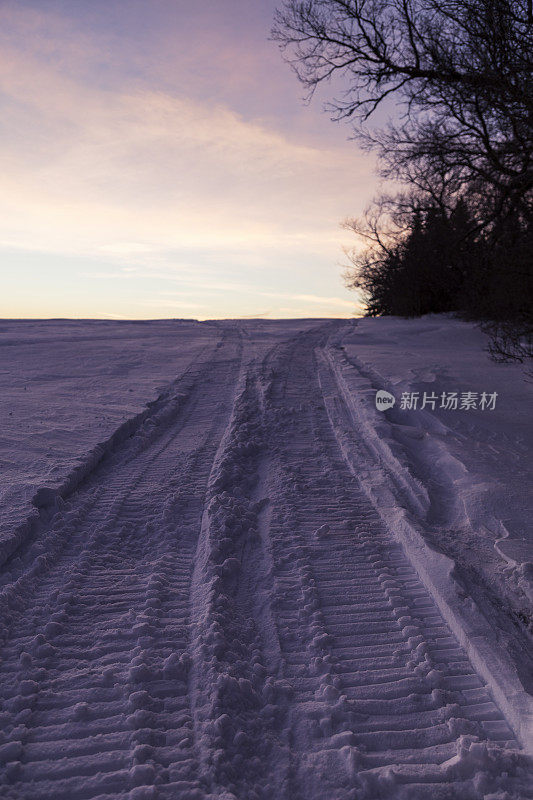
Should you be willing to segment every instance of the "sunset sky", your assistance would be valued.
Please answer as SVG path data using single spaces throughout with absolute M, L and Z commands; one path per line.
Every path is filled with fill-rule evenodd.
M 303 89 L 269 37 L 276 0 L 34 0 L 1 0 L 0 13 L 1 170 L 0 201 L 1 317 L 201 318 L 252 317 L 350 316 L 358 312 L 357 296 L 344 288 L 340 274 L 345 259 L 341 248 L 355 242 L 339 225 L 343 218 L 360 213 L 377 188 L 373 160 L 352 142 L 348 126 L 332 123 L 322 109 L 326 94 L 306 106 L 302 101 Z

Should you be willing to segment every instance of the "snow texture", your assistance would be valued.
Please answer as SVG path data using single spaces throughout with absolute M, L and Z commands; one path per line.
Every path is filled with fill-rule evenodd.
M 527 691 L 527 635 L 512 616 L 527 601 L 527 540 L 518 526 L 520 508 L 496 523 L 510 477 L 485 455 L 480 442 L 511 458 L 521 428 L 501 404 L 493 432 L 478 418 L 456 422 L 429 412 L 375 411 L 375 390 L 398 391 L 399 383 L 474 381 L 473 373 L 453 373 L 451 368 L 474 348 L 480 363 L 485 358 L 473 329 L 442 317 L 414 323 L 381 320 L 373 325 L 337 320 L 111 323 L 91 322 L 1 323 L 0 336 L 3 433 L 0 450 L 3 465 L 0 590 L 0 796 L 6 800 L 513 800 L 533 798 L 531 699 Z M 495 559 L 476 566 L 471 547 L 488 548 L 487 518 L 500 539 L 514 539 L 521 547 L 493 549 Z M 511 589 L 502 590 L 496 557 L 513 573 Z M 482 495 L 490 464 L 491 503 L 481 523 Z M 479 376 L 496 392 L 496 367 L 479 367 Z M 422 333 L 437 328 L 439 344 L 425 352 Z M 446 334 L 463 350 L 443 361 Z M 396 357 L 410 342 L 403 375 Z M 502 608 L 494 617 L 494 597 Z

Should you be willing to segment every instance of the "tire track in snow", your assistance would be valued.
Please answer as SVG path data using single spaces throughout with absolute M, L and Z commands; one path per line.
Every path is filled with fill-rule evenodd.
M 384 419 L 371 421 L 373 416 L 381 414 L 366 409 L 358 394 L 367 392 L 372 371 L 368 366 L 361 367 L 344 353 L 341 333 L 331 338 L 324 352 L 320 354 L 321 370 L 334 378 L 334 394 L 326 398 L 328 407 L 337 420 L 336 435 L 352 471 L 359 476 L 365 492 L 384 520 L 411 553 L 413 563 L 419 564 L 426 584 L 434 594 L 440 609 L 468 653 L 473 664 L 489 685 L 501 709 L 527 752 L 533 756 L 533 698 L 527 689 L 533 666 L 529 639 L 523 636 L 524 630 L 508 617 L 508 610 L 495 599 L 493 589 L 479 580 L 478 569 L 469 567 L 462 558 L 455 559 L 449 547 L 440 547 L 438 531 L 432 523 L 432 506 L 426 493 L 426 503 L 422 509 L 413 503 L 423 484 L 407 470 L 390 444 L 390 431 Z M 472 532 L 456 532 L 457 546 L 468 550 Z M 440 535 L 450 542 L 451 529 L 440 527 Z M 335 409 L 335 394 L 343 398 L 341 405 Z M 431 474 L 426 474 L 426 483 L 432 481 Z M 483 553 L 479 551 L 476 558 L 483 560 Z
M 191 711 L 187 692 L 189 584 L 209 473 L 229 413 L 241 355 L 240 335 L 228 330 L 213 355 L 190 372 L 177 402 L 145 425 L 88 479 L 65 507 L 63 527 L 56 524 L 58 564 L 50 564 L 47 556 L 28 598 L 28 585 L 21 574 L 26 603 L 11 603 L 11 630 L 6 631 L 0 673 L 2 700 L 2 729 L 8 734 L 0 752 L 5 768 L 1 781 L 3 797 L 24 800 L 55 798 L 112 798 L 126 794 L 131 798 L 202 796 L 192 733 Z M 74 531 L 67 526 L 81 509 Z
M 150 403 L 144 411 L 123 423 L 106 442 L 97 445 L 65 480 L 63 486 L 55 490 L 42 488 L 35 494 L 47 497 L 49 502 L 41 506 L 37 517 L 26 523 L 26 532 L 16 548 L 2 564 L 3 569 L 0 575 L 0 587 L 7 586 L 7 590 L 0 594 L 0 601 L 6 609 L 12 596 L 18 601 L 23 599 L 28 585 L 36 574 L 41 574 L 51 561 L 72 537 L 62 535 L 66 526 L 78 527 L 91 509 L 97 505 L 96 501 L 104 487 L 104 481 L 97 482 L 93 489 L 93 497 L 78 498 L 72 510 L 66 498 L 82 484 L 87 487 L 93 472 L 98 469 L 100 475 L 112 469 L 115 465 L 149 447 L 155 439 L 168 432 L 168 422 L 177 416 L 183 403 L 197 383 L 205 363 L 209 363 L 210 358 L 204 359 L 202 354 L 211 350 L 211 356 L 222 343 L 222 339 L 213 347 L 205 346 L 196 361 L 154 401 Z M 170 443 L 174 436 L 163 436 L 162 448 L 153 447 L 141 470 L 137 469 L 132 481 L 139 482 L 150 465 Z M 123 499 L 121 495 L 117 500 L 107 499 L 106 514 L 110 511 L 112 505 L 117 512 Z M 98 505 L 96 514 L 101 516 L 102 510 Z M 92 523 L 99 522 L 96 515 Z M 17 595 L 18 581 L 21 591 Z
M 104 460 L 112 456 L 114 452 L 123 450 L 124 442 L 136 434 L 144 434 L 136 438 L 148 443 L 147 430 L 152 424 L 160 425 L 164 418 L 174 414 L 181 398 L 176 387 L 187 383 L 187 378 L 194 375 L 194 360 L 181 376 L 167 386 L 155 400 L 149 402 L 141 412 L 127 419 L 115 429 L 109 437 L 92 448 L 64 478 L 60 485 L 53 488 L 41 486 L 32 498 L 33 507 L 25 521 L 0 540 L 0 566 L 9 560 L 13 561 L 26 552 L 34 537 L 37 530 L 42 527 L 43 520 L 49 519 L 50 509 L 61 504 L 63 500 L 71 495 L 95 470 Z M 201 362 L 205 353 L 213 347 L 209 345 L 205 345 L 197 356 L 196 361 Z
M 323 346 L 332 326 L 297 337 L 264 365 L 271 384 L 266 396 L 271 465 L 268 491 L 272 508 L 270 530 L 274 564 L 275 588 L 274 606 L 286 677 L 296 693 L 287 711 L 287 737 L 293 753 L 288 781 L 290 798 L 399 798 L 483 798 L 493 791 L 518 791 L 520 798 L 530 796 L 525 764 L 510 730 L 398 544 L 391 539 L 345 462 L 318 383 L 314 348 Z M 324 386 L 325 376 L 321 375 L 322 386 L 334 396 L 335 386 Z

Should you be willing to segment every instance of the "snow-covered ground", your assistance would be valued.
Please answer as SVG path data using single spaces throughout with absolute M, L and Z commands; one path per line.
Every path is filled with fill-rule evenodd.
M 423 532 L 429 544 L 452 557 L 457 565 L 457 577 L 467 584 L 469 592 L 489 602 L 491 616 L 503 609 L 519 627 L 525 625 L 533 633 L 532 607 L 533 599 L 533 429 L 533 376 L 520 364 L 494 364 L 486 353 L 487 339 L 475 325 L 434 314 L 418 320 L 362 319 L 351 335 L 341 338 L 348 362 L 358 372 L 357 395 L 363 415 L 389 450 L 391 470 L 403 464 L 408 470 L 411 485 L 421 500 Z M 395 406 L 383 412 L 375 411 L 375 390 L 386 389 L 397 398 Z M 408 407 L 417 399 L 417 408 Z M 457 394 L 457 405 L 451 395 Z
M 0 328 L 1 501 L 0 556 L 0 795 L 7 800 L 218 799 L 231 800 L 327 800 L 439 798 L 510 800 L 533 797 L 531 764 L 533 707 L 528 693 L 531 539 L 527 539 L 531 389 L 518 367 L 492 365 L 484 355 L 482 334 L 468 324 L 434 316 L 423 320 L 158 322 L 2 322 Z M 401 409 L 402 393 L 498 394 L 494 410 Z M 374 395 L 381 388 L 397 396 L 395 408 L 377 412 Z
M 0 321 L 0 473 L 2 477 L 0 488 L 0 554 L 3 544 L 13 540 L 13 532 L 27 519 L 31 499 L 39 487 L 58 487 L 79 466 L 86 463 L 89 454 L 99 444 L 108 440 L 120 425 L 144 410 L 147 402 L 154 401 L 167 385 L 181 375 L 202 349 L 216 341 L 218 332 L 194 322 L 136 322 L 118 323 L 103 321 L 59 321 Z M 176 348 L 176 336 L 181 344 Z

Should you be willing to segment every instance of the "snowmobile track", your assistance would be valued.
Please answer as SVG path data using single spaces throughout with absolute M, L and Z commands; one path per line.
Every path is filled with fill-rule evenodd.
M 3 798 L 112 798 L 131 790 L 131 797 L 143 796 L 142 787 L 182 785 L 193 789 L 198 785 L 187 678 L 189 586 L 208 477 L 231 410 L 231 401 L 240 366 L 241 345 L 239 333 L 226 333 L 212 355 L 189 371 L 177 387 L 179 404 L 158 420 L 151 420 L 95 470 L 37 535 L 21 564 L 9 562 L 17 580 L 4 588 L 11 591 L 2 654 L 2 728 L 9 738 L 0 755 L 4 763 Z
M 0 742 L 1 796 L 7 800 L 215 800 L 371 800 L 533 798 L 527 786 L 527 763 L 501 713 L 440 614 L 397 541 L 393 540 L 346 462 L 328 404 L 336 386 L 317 356 L 344 323 L 328 322 L 275 345 L 261 361 L 245 357 L 246 344 L 238 328 L 223 327 L 220 343 L 177 382 L 166 406 L 107 457 L 10 558 L 1 573 L 0 721 L 4 737 Z

